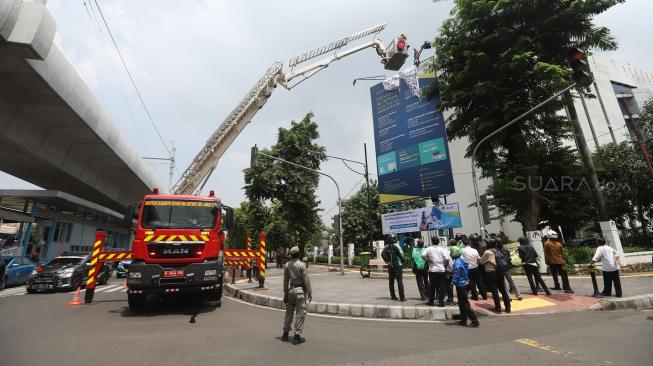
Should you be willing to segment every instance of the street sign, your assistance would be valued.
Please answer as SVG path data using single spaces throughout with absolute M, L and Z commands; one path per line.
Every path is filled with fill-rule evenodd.
M 427 100 L 413 95 L 404 79 L 400 79 L 399 88 L 386 90 L 383 83 L 372 86 L 371 91 L 375 144 L 380 194 L 412 196 L 434 196 L 448 194 L 455 192 L 451 168 L 449 151 L 443 115 L 438 110 L 440 102 L 438 97 Z M 418 76 L 419 87 L 423 89 L 436 81 L 435 74 Z

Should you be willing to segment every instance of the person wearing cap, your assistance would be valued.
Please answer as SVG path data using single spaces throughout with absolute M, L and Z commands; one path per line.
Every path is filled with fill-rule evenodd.
M 471 309 L 471 307 L 467 297 L 467 290 L 466 286 L 469 284 L 468 273 L 468 265 L 462 257 L 462 250 L 455 246 L 450 248 L 450 254 L 453 262 L 452 267 L 452 284 L 456 286 L 456 290 L 460 315 L 460 320 L 458 324 L 463 326 L 467 326 L 467 319 L 471 320 L 470 327 L 478 327 L 479 323 L 476 314 Z
M 544 250 L 545 262 L 549 267 L 554 283 L 553 290 L 564 290 L 565 293 L 573 293 L 569 283 L 566 267 L 563 255 L 563 248 L 561 243 L 557 240 L 558 236 L 557 232 L 553 230 L 549 230 L 547 235 L 548 239 L 544 242 L 543 246 Z M 559 274 L 562 280 L 563 287 L 561 289 L 558 279 Z
M 388 267 L 389 283 L 389 289 L 392 300 L 398 300 L 402 302 L 406 301 L 403 283 L 403 259 L 404 255 L 403 251 L 398 243 L 386 245 L 382 251 L 381 255 L 383 260 L 387 263 Z M 399 295 L 398 299 L 395 293 L 394 283 L 396 279 Z
M 523 264 L 523 268 L 528 280 L 531 289 L 534 295 L 537 295 L 537 286 L 539 285 L 543 289 L 547 296 L 552 295 L 542 278 L 539 272 L 539 266 L 537 262 L 538 255 L 534 247 L 530 243 L 528 239 L 524 237 L 520 237 L 518 241 L 520 245 L 518 248 L 518 254 Z
M 282 341 L 288 341 L 293 317 L 295 318 L 293 344 L 297 345 L 306 341 L 302 336 L 306 311 L 306 302 L 312 302 L 312 291 L 308 274 L 305 264 L 300 259 L 300 252 L 299 247 L 295 246 L 290 249 L 289 254 L 292 258 L 285 264 L 284 271 L 283 289 L 284 293 L 284 302 L 286 305 L 286 310 L 283 329 Z

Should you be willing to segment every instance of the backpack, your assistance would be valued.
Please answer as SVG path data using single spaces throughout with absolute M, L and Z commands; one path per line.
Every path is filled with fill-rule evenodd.
M 497 250 L 495 254 L 495 256 L 497 271 L 502 272 L 506 272 L 510 269 L 510 265 L 508 260 L 503 252 L 499 250 Z

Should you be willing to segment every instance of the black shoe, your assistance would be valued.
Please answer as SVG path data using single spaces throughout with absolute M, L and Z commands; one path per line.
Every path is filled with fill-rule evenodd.
M 299 335 L 294 335 L 294 337 L 292 343 L 293 345 L 297 345 L 305 342 L 306 341 L 305 338 L 304 338 Z
M 553 294 L 550 292 L 551 291 L 547 292 L 546 293 L 547 296 L 551 296 Z
M 460 326 L 467 326 L 467 323 L 462 321 L 456 321 L 458 322 L 454 323 Z
M 396 297 L 391 297 L 392 300 L 396 301 L 399 299 Z
M 492 311 L 498 314 L 500 314 L 502 312 L 501 308 L 495 308 L 493 309 L 492 310 Z
M 441 307 L 445 307 L 445 303 L 440 303 L 436 306 Z
M 283 332 L 283 334 L 281 338 L 281 340 L 285 342 L 289 341 L 289 336 L 288 332 Z
M 406 302 L 407 301 L 404 297 L 403 299 L 398 300 L 401 302 Z
M 507 313 L 511 313 L 511 309 L 510 308 L 506 308 L 505 311 Z
M 564 290 L 565 293 L 569 294 L 573 294 L 574 292 L 573 290 L 569 289 L 568 290 Z
M 477 321 L 472 321 L 469 326 L 470 327 L 475 327 L 473 328 L 479 327 L 480 323 Z
M 435 306 L 435 303 L 431 302 L 427 302 L 426 305 L 429 306 Z
M 556 286 L 550 289 L 555 290 L 561 291 L 563 289 L 558 286 Z

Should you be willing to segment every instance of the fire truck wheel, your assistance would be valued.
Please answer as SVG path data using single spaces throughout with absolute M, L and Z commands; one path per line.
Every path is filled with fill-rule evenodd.
M 143 294 L 128 294 L 128 304 L 131 311 L 138 311 L 142 310 L 145 306 L 147 298 L 147 295 Z

